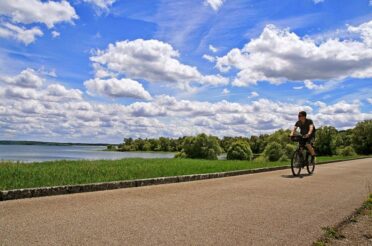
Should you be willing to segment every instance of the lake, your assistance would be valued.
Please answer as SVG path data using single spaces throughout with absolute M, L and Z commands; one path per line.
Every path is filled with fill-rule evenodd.
M 104 159 L 112 159 L 110 160 L 126 158 L 173 158 L 175 153 L 159 152 L 125 152 L 103 151 L 107 146 L 55 146 L 33 145 L 0 145 L 0 160 L 6 160 L 28 162 L 35 162 L 57 160 L 72 160 L 87 159 L 91 160 Z

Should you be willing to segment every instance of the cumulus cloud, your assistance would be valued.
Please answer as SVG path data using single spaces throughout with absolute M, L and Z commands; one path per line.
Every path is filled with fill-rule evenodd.
M 165 95 L 158 96 L 148 102 L 137 102 L 127 105 L 90 102 L 79 96 L 73 100 L 68 100 L 63 97 L 72 93 L 66 93 L 67 88 L 59 90 L 57 84 L 49 87 L 37 88 L 26 88 L 18 87 L 22 92 L 12 91 L 13 94 L 4 95 L 0 90 L 1 97 L 0 104 L 0 121 L 2 134 L 14 134 L 18 137 L 33 135 L 38 138 L 48 138 L 80 140 L 99 139 L 106 141 L 121 141 L 123 136 L 138 137 L 156 137 L 163 136 L 176 137 L 184 135 L 192 135 L 203 132 L 220 136 L 249 135 L 253 134 L 268 133 L 281 128 L 290 128 L 294 123 L 298 111 L 305 109 L 318 127 L 327 123 L 342 129 L 351 127 L 358 121 L 372 118 L 372 113 L 361 113 L 359 103 L 355 102 L 350 103 L 343 101 L 329 105 L 319 101 L 316 105 L 317 109 L 309 105 L 287 103 L 262 99 L 256 100 L 249 103 L 235 103 L 224 100 L 216 102 L 181 100 Z M 56 100 L 45 100 L 45 95 L 54 96 Z
M 249 98 L 254 98 L 259 96 L 259 94 L 257 92 L 253 91 L 252 93 L 251 91 Z
M 210 62 L 215 62 L 216 58 L 210 55 L 205 54 L 201 57 L 204 57 L 202 58 Z
M 76 89 L 68 89 L 62 85 L 60 84 L 51 84 L 49 85 L 48 85 L 43 96 L 43 99 L 49 101 L 57 101 L 60 99 L 80 100 L 82 99 L 82 93 L 80 90 Z
M 104 10 L 108 10 L 111 5 L 115 2 L 117 1 L 115 0 L 83 0 L 83 1 L 94 5 L 99 8 Z
M 226 95 L 230 93 L 230 91 L 226 88 L 224 88 L 222 92 L 223 95 Z
M 239 69 L 237 75 L 232 84 L 238 86 L 246 86 L 255 84 L 259 81 L 268 81 L 274 84 L 281 83 L 287 81 L 324 80 L 340 80 L 347 77 L 360 78 L 368 78 L 372 77 L 372 48 L 371 44 L 372 28 L 372 21 L 355 27 L 349 27 L 349 31 L 360 34 L 360 40 L 345 40 L 329 39 L 319 44 L 309 38 L 302 38 L 287 29 L 280 29 L 272 25 L 266 26 L 259 37 L 248 42 L 242 49 L 234 48 L 224 56 L 217 58 L 216 67 L 221 71 L 226 72 L 233 68 Z
M 209 50 L 213 52 L 214 53 L 215 53 L 219 50 L 217 48 L 212 45 L 209 45 Z
M 209 5 L 214 11 L 218 11 L 222 6 L 224 2 L 224 0 L 205 0 L 205 4 Z
M 28 29 L 14 25 L 10 23 L 4 22 L 5 23 L 0 23 L 0 37 L 9 39 L 13 39 L 17 41 L 22 42 L 26 45 L 33 43 L 38 36 L 43 36 L 43 33 L 39 28 L 35 27 Z
M 60 33 L 56 31 L 52 31 L 51 33 L 53 38 L 56 38 L 60 36 Z
M 15 76 L 6 76 L 0 77 L 0 82 L 4 82 L 10 84 L 20 87 L 33 88 L 37 88 L 42 86 L 43 82 L 43 78 L 42 78 L 38 75 L 36 71 L 30 68 L 28 68 L 24 70 L 19 74 Z
M 121 41 L 114 44 L 110 44 L 107 50 L 98 50 L 95 55 L 90 58 L 96 71 L 96 77 L 100 78 L 109 76 L 113 77 L 122 76 L 133 79 L 143 79 L 153 83 L 165 83 L 175 85 L 183 89 L 191 89 L 191 83 L 218 85 L 224 85 L 228 83 L 228 79 L 220 75 L 204 75 L 200 73 L 196 67 L 191 66 L 181 63 L 178 59 L 180 55 L 178 51 L 174 49 L 170 44 L 157 40 L 148 40 L 138 39 L 133 41 Z
M 13 22 L 20 23 L 28 24 L 33 23 L 43 23 L 49 28 L 53 27 L 56 23 L 63 22 L 68 22 L 72 23 L 74 19 L 78 18 L 74 8 L 66 0 L 58 1 L 51 1 L 29 0 L 25 1 L 21 0 L 4 0 L 0 2 L 0 15 L 4 15 L 10 18 Z
M 95 78 L 84 82 L 84 84 L 88 90 L 89 94 L 97 94 L 116 98 L 121 97 L 128 97 L 133 98 L 144 99 L 148 100 L 151 99 L 151 95 L 146 91 L 140 83 L 134 80 L 125 78 L 121 79 L 114 78 L 106 79 Z

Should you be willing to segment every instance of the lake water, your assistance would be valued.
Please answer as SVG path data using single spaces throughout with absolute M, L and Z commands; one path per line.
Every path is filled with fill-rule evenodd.
M 123 152 L 103 151 L 107 146 L 54 146 L 32 145 L 0 145 L 0 160 L 6 160 L 28 162 L 59 160 L 72 160 L 87 159 L 92 160 L 103 159 L 107 159 L 138 158 L 173 158 L 175 153 L 157 152 Z

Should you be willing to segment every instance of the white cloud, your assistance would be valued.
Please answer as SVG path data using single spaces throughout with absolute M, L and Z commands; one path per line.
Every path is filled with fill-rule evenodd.
M 83 1 L 94 5 L 101 9 L 106 10 L 108 10 L 111 5 L 115 2 L 117 1 L 115 0 L 83 0 Z
M 218 11 L 222 6 L 225 0 L 205 0 L 205 4 L 209 5 L 214 11 Z
M 253 91 L 252 93 L 251 91 L 249 98 L 254 98 L 259 96 L 259 94 L 257 92 Z
M 33 43 L 38 36 L 43 36 L 43 33 L 39 28 L 35 27 L 28 29 L 14 25 L 10 23 L 4 22 L 5 23 L 0 23 L 0 37 L 9 39 L 13 39 L 22 42 L 26 45 Z
M 217 48 L 212 45 L 209 45 L 209 50 L 213 52 L 214 53 L 215 53 L 219 50 Z
M 49 28 L 60 22 L 68 22 L 73 23 L 73 20 L 78 18 L 74 8 L 66 0 L 58 1 L 51 1 L 29 0 L 25 1 L 21 0 L 2 0 L 0 3 L 0 15 L 4 15 L 10 18 L 13 22 L 20 23 L 28 24 L 35 23 L 43 23 Z
M 316 4 L 324 2 L 326 0 L 314 0 L 312 1 Z
M 372 96 L 371 98 L 367 98 L 367 102 L 370 104 L 372 104 Z
M 222 92 L 223 95 L 226 95 L 230 93 L 230 91 L 226 88 L 224 88 Z
M 321 85 L 317 85 L 313 83 L 313 82 L 309 80 L 305 80 L 304 82 L 304 86 L 307 88 L 311 90 L 315 89 L 316 90 L 322 89 L 324 87 Z
M 190 83 L 218 85 L 224 85 L 228 83 L 228 79 L 218 75 L 202 75 L 196 67 L 183 64 L 178 60 L 180 53 L 167 43 L 156 40 L 148 40 L 139 39 L 132 41 L 123 41 L 110 44 L 107 50 L 99 50 L 95 55 L 90 58 L 96 71 L 96 77 L 116 76 L 121 75 L 133 79 L 143 79 L 153 83 L 165 83 L 175 85 L 183 89 L 191 89 Z
M 222 57 L 218 57 L 216 65 L 219 70 L 224 72 L 228 71 L 233 67 L 239 70 L 233 84 L 237 86 L 246 86 L 257 83 L 259 81 L 267 81 L 276 84 L 286 81 L 325 80 L 339 80 L 347 77 L 362 78 L 368 78 L 372 77 L 372 47 L 370 43 L 372 25 L 372 21 L 356 27 L 349 27 L 350 31 L 356 32 L 361 34 L 361 40 L 346 40 L 342 41 L 335 39 L 329 39 L 320 44 L 309 38 L 302 38 L 286 29 L 282 30 L 272 25 L 266 26 L 259 37 L 248 42 L 242 49 L 234 48 L 226 55 Z
M 60 36 L 60 33 L 54 30 L 54 31 L 51 32 L 53 38 L 56 38 Z
M 57 101 L 61 99 L 80 100 L 82 99 L 82 93 L 80 90 L 76 89 L 68 89 L 62 85 L 60 84 L 51 84 L 49 85 L 48 85 L 43 96 L 43 100 L 52 101 Z
M 372 46 L 372 19 L 371 21 L 364 23 L 358 26 L 348 26 L 348 30 L 349 32 L 359 34 L 365 43 L 371 48 Z
M 6 76 L 0 77 L 0 82 L 4 82 L 13 85 L 20 87 L 31 88 L 38 88 L 42 86 L 44 80 L 33 69 L 29 68 L 28 68 L 24 70 L 19 74 L 15 76 Z
M 97 94 L 116 98 L 121 97 L 126 97 L 143 99 L 147 99 L 147 100 L 151 99 L 151 95 L 146 91 L 140 83 L 134 80 L 125 78 L 121 79 L 112 78 L 108 79 L 102 79 L 96 78 L 84 82 L 84 84 L 88 90 L 89 94 Z
M 300 90 L 304 87 L 302 86 L 295 86 L 297 87 L 293 87 L 293 89 L 298 90 Z
M 184 135 L 192 135 L 203 132 L 220 136 L 230 136 L 269 133 L 281 128 L 290 128 L 296 119 L 297 112 L 304 109 L 314 121 L 317 127 L 324 125 L 331 125 L 341 129 L 352 127 L 359 121 L 372 118 L 372 113 L 361 113 L 361 102 L 340 101 L 333 104 L 327 104 L 323 102 L 311 103 L 289 103 L 264 99 L 257 99 L 247 103 L 230 102 L 225 100 L 213 102 L 190 100 L 180 100 L 167 95 L 156 96 L 150 101 L 133 103 L 126 105 L 88 101 L 78 89 L 67 88 L 61 84 L 41 78 L 45 82 L 32 87 L 28 81 L 25 88 L 24 82 L 18 84 L 25 72 L 11 77 L 3 75 L 0 80 L 0 134 L 7 137 L 29 139 L 43 139 L 65 141 L 71 140 L 78 141 L 101 141 L 106 142 L 113 141 L 117 142 L 122 141 L 123 136 L 134 137 L 156 137 L 163 136 L 176 137 Z M 112 93 L 117 96 L 117 92 L 109 91 L 118 89 L 118 93 L 127 93 L 127 87 L 120 87 L 124 84 L 118 80 L 120 84 L 113 83 L 110 90 L 103 89 L 104 93 Z M 252 91 L 253 96 L 258 95 Z M 105 86 L 98 82 L 100 86 Z
M 212 56 L 205 54 L 203 56 L 204 59 L 210 62 L 215 62 L 216 58 Z

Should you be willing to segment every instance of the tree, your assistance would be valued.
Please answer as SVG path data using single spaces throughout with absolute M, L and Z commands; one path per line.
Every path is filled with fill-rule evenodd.
M 316 132 L 315 147 L 316 151 L 318 155 L 332 155 L 336 154 L 336 148 L 338 140 L 336 127 L 335 128 L 331 126 L 325 126 L 318 128 Z
M 217 159 L 217 156 L 222 153 L 222 149 L 219 145 L 218 138 L 213 136 L 209 136 L 203 133 L 198 135 L 194 137 L 187 137 L 184 141 L 183 147 L 183 151 L 186 155 L 189 158 L 212 159 Z
M 358 154 L 361 154 L 365 155 L 372 154 L 372 120 L 366 120 L 362 122 L 359 122 L 353 130 L 352 139 L 352 144 L 355 150 Z
M 252 158 L 253 154 L 248 142 L 241 140 L 236 140 L 236 141 L 232 143 L 228 149 L 227 154 L 227 159 L 230 160 L 252 160 Z
M 284 152 L 282 146 L 277 142 L 270 142 L 266 147 L 263 153 L 266 158 L 270 161 L 277 161 L 283 156 Z

